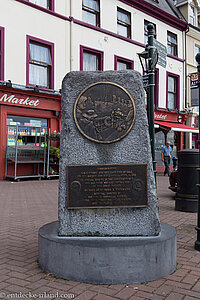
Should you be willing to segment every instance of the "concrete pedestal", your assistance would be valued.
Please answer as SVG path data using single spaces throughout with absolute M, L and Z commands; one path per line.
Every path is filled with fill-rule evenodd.
M 161 232 L 158 236 L 146 237 L 62 237 L 58 236 L 58 222 L 54 222 L 45 225 L 39 229 L 39 263 L 41 268 L 45 271 L 52 273 L 57 276 L 65 279 L 94 284 L 123 284 L 140 283 L 159 279 L 172 273 L 176 267 L 176 232 L 173 227 L 165 223 L 161 223 Z

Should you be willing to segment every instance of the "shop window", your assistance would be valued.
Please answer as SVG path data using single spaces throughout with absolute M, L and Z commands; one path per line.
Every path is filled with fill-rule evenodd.
M 115 55 L 114 60 L 114 69 L 117 70 L 125 70 L 132 69 L 134 68 L 134 64 L 133 60 L 130 60 L 125 58 L 119 57 Z
M 174 75 L 170 74 L 167 74 L 167 108 L 170 109 L 179 109 L 179 76 Z
M 80 51 L 80 70 L 86 71 L 90 71 L 103 70 L 103 52 L 102 52 L 98 50 L 92 49 L 85 47 L 81 46 Z
M 156 25 L 153 23 L 146 20 L 144 20 L 144 43 L 145 45 L 148 44 L 148 32 L 147 27 L 149 23 L 153 24 L 154 26 L 154 37 L 156 40 Z
M 191 25 L 195 25 L 195 7 L 191 5 L 189 7 L 189 22 Z
M 7 125 L 14 125 L 27 126 L 43 127 L 47 127 L 47 119 L 37 118 L 29 117 L 15 116 L 11 115 L 7 115 Z
M 117 33 L 122 36 L 129 38 L 131 38 L 131 13 L 124 10 L 120 8 L 117 8 Z
M 4 28 L 2 27 L 0 27 L 0 80 L 4 80 Z
M 100 5 L 99 0 L 83 0 L 82 3 L 82 17 L 83 21 L 92 25 L 100 27 Z
M 54 5 L 54 0 L 29 0 L 27 1 L 37 5 L 45 8 L 51 10 L 55 10 L 53 9 Z
M 37 85 L 40 87 L 53 89 L 53 44 L 51 43 L 46 43 L 48 42 L 43 43 L 36 39 L 28 37 L 28 46 L 27 44 L 28 51 L 27 78 L 27 84 L 32 85 Z
M 177 45 L 177 35 L 168 31 L 167 32 L 167 53 L 174 56 L 178 56 Z

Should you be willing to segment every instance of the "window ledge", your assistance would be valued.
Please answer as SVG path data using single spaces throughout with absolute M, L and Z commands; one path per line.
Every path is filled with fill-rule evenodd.
M 55 12 L 53 7 L 53 9 L 48 9 L 43 7 L 27 1 L 25 0 L 14 0 L 16 1 L 24 4 L 31 7 L 44 12 L 54 16 L 60 18 L 64 20 L 70 21 L 70 18 L 69 18 L 65 16 Z
M 182 59 L 177 56 L 171 55 L 172 54 L 167 54 L 167 57 L 174 59 L 181 62 L 185 62 L 185 59 Z

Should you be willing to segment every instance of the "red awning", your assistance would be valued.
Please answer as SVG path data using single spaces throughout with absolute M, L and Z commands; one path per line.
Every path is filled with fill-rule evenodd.
M 159 127 L 162 127 L 167 128 L 174 131 L 180 132 L 184 132 L 199 133 L 199 129 L 197 128 L 190 127 L 179 123 L 175 123 L 167 122 L 157 121 L 156 119 L 155 124 L 159 125 Z

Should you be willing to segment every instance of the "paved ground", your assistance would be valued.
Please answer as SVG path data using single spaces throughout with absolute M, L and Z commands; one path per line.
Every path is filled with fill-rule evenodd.
M 126 299 L 133 300 L 151 299 L 160 300 L 164 299 L 171 300 L 183 300 L 200 299 L 200 252 L 194 251 L 194 243 L 196 239 L 196 232 L 194 228 L 196 225 L 197 214 L 178 212 L 174 210 L 174 193 L 168 189 L 168 178 L 163 176 L 158 176 L 158 190 L 160 217 L 160 220 L 176 227 L 178 236 L 178 248 L 177 269 L 173 274 L 157 281 L 142 284 L 124 285 L 96 285 L 86 284 L 64 280 L 56 278 L 50 274 L 41 271 L 37 262 L 37 234 L 39 227 L 46 223 L 53 221 L 57 219 L 57 192 L 58 180 L 42 181 L 26 181 L 17 183 L 13 183 L 8 181 L 0 181 L 0 299 L 68 299 L 85 300 L 89 299 L 100 300 Z

